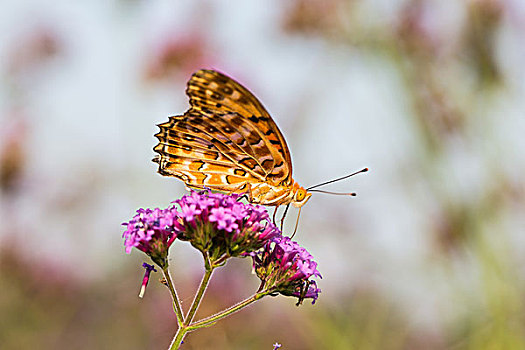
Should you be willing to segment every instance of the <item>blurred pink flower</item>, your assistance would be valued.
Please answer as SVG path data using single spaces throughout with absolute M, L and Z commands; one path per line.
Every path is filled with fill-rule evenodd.
M 204 66 L 206 61 L 206 43 L 202 36 L 198 34 L 193 34 L 185 36 L 167 36 L 159 45 L 147 51 L 152 53 L 147 58 L 145 73 L 146 80 L 171 80 L 175 78 L 179 75 L 189 75 L 194 71 Z
M 63 51 L 63 43 L 56 31 L 48 26 L 41 25 L 35 27 L 27 34 L 21 34 L 13 45 L 8 55 L 7 64 L 9 74 L 17 77 L 31 72 L 39 68 L 50 59 L 55 57 Z
M 340 5 L 344 3 L 340 0 L 296 0 L 291 2 L 291 4 L 283 16 L 281 25 L 284 31 L 291 34 L 328 34 L 338 30 L 340 25 L 338 13 Z

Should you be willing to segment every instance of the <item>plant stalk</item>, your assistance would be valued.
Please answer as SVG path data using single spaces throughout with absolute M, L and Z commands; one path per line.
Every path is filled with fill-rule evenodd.
M 183 313 L 177 293 L 172 281 L 171 277 L 169 273 L 168 266 L 163 267 L 163 273 L 165 278 L 173 300 L 173 308 L 176 315 L 179 326 L 179 331 L 181 327 L 181 326 L 184 322 L 184 317 Z
M 206 269 L 199 288 L 197 293 L 194 299 L 190 309 L 185 319 L 184 324 L 187 325 L 191 324 L 194 317 L 202 300 L 204 294 L 206 290 L 214 269 L 213 267 L 208 268 L 210 269 Z
M 262 298 L 270 293 L 269 291 L 265 291 L 254 294 L 252 297 L 248 298 L 229 308 L 212 316 L 205 318 L 190 325 L 188 329 L 193 330 L 209 326 L 214 323 L 232 314 L 241 309 Z

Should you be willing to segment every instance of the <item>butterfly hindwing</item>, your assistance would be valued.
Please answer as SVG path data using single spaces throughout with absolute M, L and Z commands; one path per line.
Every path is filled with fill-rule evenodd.
M 188 113 L 182 116 L 171 117 L 169 121 L 159 125 L 161 131 L 155 135 L 159 140 L 159 144 L 153 149 L 161 155 L 161 160 L 176 164 L 170 167 L 171 171 L 177 170 L 178 163 L 180 170 L 187 170 L 188 163 L 197 162 L 205 162 L 203 166 L 195 170 L 209 173 L 214 172 L 229 175 L 241 175 L 251 182 L 263 182 L 266 175 L 259 162 L 254 157 L 247 154 L 230 139 L 221 133 L 217 127 L 209 125 L 204 118 Z M 161 163 L 161 170 L 166 171 L 165 163 Z M 214 133 L 207 133 L 211 127 Z

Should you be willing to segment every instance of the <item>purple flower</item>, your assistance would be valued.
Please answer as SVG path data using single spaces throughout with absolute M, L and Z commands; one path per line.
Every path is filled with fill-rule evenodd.
M 184 220 L 189 221 L 193 221 L 193 220 L 195 216 L 200 214 L 201 210 L 196 208 L 196 204 L 189 204 L 191 205 L 187 205 L 181 206 L 181 215 Z
M 179 226 L 177 222 L 178 213 L 174 206 L 166 209 L 138 209 L 136 215 L 127 223 L 122 223 L 128 227 L 123 234 L 125 249 L 128 254 L 131 252 L 132 248 L 136 248 L 146 253 L 160 266 L 164 265 L 167 255 L 168 249 L 176 238 L 177 234 L 176 230 Z
M 323 278 L 317 269 L 317 264 L 309 252 L 288 237 L 279 236 L 266 244 L 264 248 L 257 252 L 251 253 L 254 268 L 259 278 L 264 282 L 264 289 L 279 293 L 288 296 L 294 296 L 298 298 L 298 305 L 306 298 L 312 299 L 312 305 L 317 300 L 320 289 L 317 288 L 316 282 L 310 279 L 314 277 Z
M 164 267 L 167 262 L 168 249 L 176 238 L 190 242 L 193 246 L 209 256 L 211 262 L 218 261 L 222 262 L 229 257 L 238 256 L 243 257 L 261 248 L 269 241 L 281 235 L 279 230 L 269 219 L 269 215 L 263 207 L 238 202 L 239 194 L 228 195 L 206 191 L 197 192 L 193 191 L 189 194 L 173 202 L 180 206 L 180 212 L 174 206 L 164 209 L 139 209 L 134 217 L 127 223 L 123 223 L 128 227 L 124 233 L 126 252 L 130 253 L 133 248 L 137 248 L 150 256 L 157 265 Z
M 239 226 L 235 221 L 235 217 L 232 215 L 231 210 L 228 210 L 223 207 L 217 208 L 211 208 L 211 215 L 209 215 L 209 222 L 216 222 L 218 230 L 225 230 L 231 232 Z
M 199 192 L 193 191 L 189 194 L 174 202 L 182 208 L 177 221 L 181 228 L 176 230 L 179 239 L 190 241 L 192 245 L 203 252 L 207 252 L 211 258 L 217 260 L 224 257 L 241 256 L 259 249 L 265 245 L 269 240 L 281 235 L 280 231 L 268 220 L 269 216 L 264 207 L 238 202 L 239 195 L 235 194 L 229 195 L 218 193 L 211 193 L 207 190 Z
M 238 220 L 242 220 L 246 217 L 247 213 L 245 206 L 243 203 L 235 203 L 231 208 L 231 214 Z

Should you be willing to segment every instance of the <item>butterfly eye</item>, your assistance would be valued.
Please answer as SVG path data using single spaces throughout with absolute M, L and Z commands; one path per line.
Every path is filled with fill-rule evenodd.
M 304 199 L 305 195 L 305 191 L 301 189 L 299 191 L 298 189 L 297 195 L 297 199 L 298 201 L 302 201 Z

